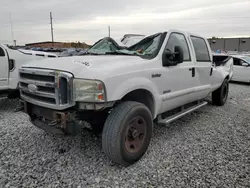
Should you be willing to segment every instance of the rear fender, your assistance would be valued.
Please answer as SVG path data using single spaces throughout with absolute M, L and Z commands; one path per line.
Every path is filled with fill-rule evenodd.
M 233 59 L 231 58 L 229 59 L 228 60 L 228 61 L 224 63 L 219 66 L 213 67 L 213 72 L 212 81 L 211 86 L 212 84 L 212 90 L 215 90 L 220 87 L 224 80 L 225 80 L 228 76 L 230 81 L 233 75 Z

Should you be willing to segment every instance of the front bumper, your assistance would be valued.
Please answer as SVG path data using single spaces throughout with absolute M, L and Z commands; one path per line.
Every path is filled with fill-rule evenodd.
M 76 119 L 75 113 L 74 110 L 72 110 L 58 111 L 38 106 L 32 104 L 27 102 L 23 102 L 25 112 L 29 115 L 30 119 L 31 122 L 37 127 L 44 130 L 45 131 L 54 134 L 66 134 L 74 136 L 78 134 L 81 130 L 81 126 Z

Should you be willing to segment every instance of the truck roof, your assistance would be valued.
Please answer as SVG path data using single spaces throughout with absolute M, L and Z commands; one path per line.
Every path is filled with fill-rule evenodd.
M 164 32 L 174 32 L 185 33 L 190 36 L 195 36 L 203 38 L 206 38 L 198 34 L 186 31 L 175 29 L 170 29 L 167 31 Z

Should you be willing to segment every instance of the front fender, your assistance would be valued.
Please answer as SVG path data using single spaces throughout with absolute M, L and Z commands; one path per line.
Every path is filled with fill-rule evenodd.
M 152 94 L 154 101 L 155 117 L 157 114 L 157 112 L 159 112 L 161 105 L 160 97 L 159 96 L 159 92 L 153 82 L 146 78 L 140 77 L 133 77 L 135 78 L 128 79 L 123 81 L 122 83 L 118 84 L 117 83 L 118 87 L 112 88 L 112 86 L 107 86 L 107 96 L 108 101 L 116 101 L 121 99 L 127 94 L 135 90 L 142 89 L 144 89 L 148 91 Z

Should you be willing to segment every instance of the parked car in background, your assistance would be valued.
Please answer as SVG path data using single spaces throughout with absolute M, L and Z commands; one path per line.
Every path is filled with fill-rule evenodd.
M 232 55 L 233 59 L 234 69 L 233 74 L 232 81 L 247 82 L 249 83 L 250 81 L 250 58 L 249 56 L 237 55 Z
M 0 45 L 0 97 L 7 97 L 5 96 L 13 97 L 18 96 L 19 90 L 18 91 L 19 72 L 18 72 L 20 67 L 25 64 L 32 60 L 40 60 L 46 58 L 55 58 L 58 56 L 57 55 L 49 53 L 35 51 L 29 50 L 20 50 L 12 49 L 5 45 Z
M 84 50 L 82 49 L 75 54 L 77 56 L 85 55 L 87 51 L 88 50 Z
M 73 48 L 68 48 L 70 49 L 67 49 L 61 52 L 61 54 L 60 52 L 58 56 L 61 57 L 73 56 L 77 54 L 79 52 L 77 50 Z
M 20 90 L 26 112 L 29 116 L 32 123 L 39 128 L 54 134 L 78 134 L 85 124 L 81 122 L 90 122 L 93 131 L 102 133 L 102 148 L 105 154 L 115 162 L 124 165 L 129 165 L 134 163 L 142 157 L 148 148 L 151 139 L 153 127 L 153 122 L 160 124 L 167 124 L 207 104 L 204 99 L 211 93 L 214 105 L 223 106 L 227 100 L 229 88 L 228 82 L 232 75 L 232 61 L 222 62 L 213 59 L 209 43 L 205 38 L 198 35 L 176 30 L 171 30 L 167 32 L 161 32 L 147 37 L 130 47 L 122 49 L 113 39 L 109 38 L 99 41 L 83 56 L 79 56 L 37 61 L 22 66 L 20 70 Z

